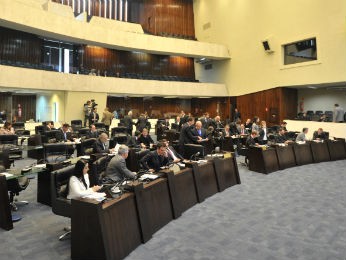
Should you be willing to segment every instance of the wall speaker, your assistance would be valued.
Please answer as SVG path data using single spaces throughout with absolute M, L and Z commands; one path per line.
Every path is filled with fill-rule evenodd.
M 271 53 L 274 52 L 270 46 L 269 40 L 263 40 L 262 43 L 263 47 L 265 52 Z

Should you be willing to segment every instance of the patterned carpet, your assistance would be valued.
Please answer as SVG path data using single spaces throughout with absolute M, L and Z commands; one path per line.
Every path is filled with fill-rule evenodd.
M 185 212 L 181 217 L 171 222 L 156 233 L 150 241 L 140 246 L 128 256 L 125 260 L 174 259 L 234 259 L 238 260 L 261 259 L 271 260 L 278 259 L 329 259 L 346 260 L 346 191 L 345 187 L 346 179 L 346 160 L 297 167 L 265 175 L 249 171 L 246 167 L 239 165 L 242 184 L 230 188 L 213 196 Z M 49 207 L 36 203 L 36 180 L 32 180 L 30 187 L 20 195 L 20 199 L 27 199 L 31 201 L 30 205 L 20 206 L 18 211 L 24 219 L 17 223 L 12 231 L 0 231 L 0 241 L 1 259 L 70 259 L 70 240 L 58 241 L 58 236 L 63 233 L 62 228 L 70 224 L 68 219 L 54 215 Z M 238 157 L 239 161 L 243 161 L 244 157 Z

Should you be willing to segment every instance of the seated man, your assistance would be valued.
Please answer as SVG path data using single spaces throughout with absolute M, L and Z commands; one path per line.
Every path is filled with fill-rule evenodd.
M 256 131 L 252 131 L 251 134 L 252 135 L 249 135 L 246 141 L 246 147 L 258 146 L 260 144 L 256 143 L 255 138 L 257 137 L 257 133 Z
M 168 157 L 168 153 L 166 148 L 166 144 L 162 142 L 157 143 L 157 148 L 155 151 L 151 151 L 140 160 L 140 164 L 143 168 L 152 172 L 155 172 L 160 171 L 160 168 L 167 165 L 169 162 Z
M 90 127 L 89 131 L 87 133 L 87 138 L 96 138 L 100 135 L 99 134 L 95 125 L 93 123 Z
M 308 128 L 303 128 L 302 132 L 298 134 L 298 136 L 296 138 L 296 142 L 303 142 L 307 140 L 306 135 L 308 132 Z
M 59 132 L 57 132 L 56 137 L 57 142 L 70 142 L 74 141 L 74 138 L 72 137 L 72 133 L 69 128 L 69 125 L 66 123 L 64 123 L 61 128 Z
M 113 151 L 113 149 L 109 149 L 107 146 L 108 136 L 106 133 L 102 133 L 94 144 L 93 149 L 93 153 L 112 153 Z
M 113 157 L 109 163 L 106 170 L 106 176 L 113 180 L 115 182 L 122 181 L 126 178 L 135 178 L 136 174 L 135 172 L 132 172 L 127 168 L 125 159 L 128 157 L 129 149 L 126 145 L 121 145 L 118 149 L 118 154 Z
M 169 162 L 171 162 L 176 163 L 181 161 L 184 160 L 183 156 L 182 156 L 177 152 L 176 151 L 173 147 L 169 145 L 169 141 L 165 139 L 161 139 L 163 140 L 159 141 L 165 143 L 167 151 Z
M 138 144 L 142 147 L 140 148 L 149 148 L 150 146 L 150 144 L 154 144 L 154 142 L 150 135 L 148 134 L 148 130 L 145 128 L 143 128 L 142 133 L 138 136 L 137 143 Z
M 287 136 L 286 136 L 284 128 L 280 127 L 278 131 L 278 135 L 275 136 L 275 142 L 281 144 L 281 143 L 286 144 L 290 143 L 291 142 L 293 141 L 289 140 L 288 140 Z
M 327 135 L 323 130 L 322 128 L 318 128 L 318 130 L 313 133 L 313 140 L 316 140 L 323 141 L 328 139 Z

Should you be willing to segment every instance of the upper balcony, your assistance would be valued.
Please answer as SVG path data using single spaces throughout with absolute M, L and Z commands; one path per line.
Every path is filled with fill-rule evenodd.
M 212 60 L 217 60 L 230 59 L 229 51 L 225 45 L 210 43 L 181 39 L 164 37 L 145 34 L 139 24 L 134 24 L 113 20 L 93 16 L 89 22 L 85 13 L 75 17 L 70 6 L 61 5 L 50 1 L 38 0 L 2 0 L 0 11 L 0 25 L 5 27 L 36 34 L 42 36 L 71 42 L 121 50 L 137 51 L 155 54 L 181 56 L 195 58 L 199 59 L 204 58 Z

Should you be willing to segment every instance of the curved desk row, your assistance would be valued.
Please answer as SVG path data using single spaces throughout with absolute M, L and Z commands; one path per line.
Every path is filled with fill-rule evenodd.
M 249 164 L 249 169 L 252 171 L 258 172 L 266 174 L 291 167 L 314 163 L 346 159 L 346 144 L 344 139 L 340 139 L 338 140 L 328 140 L 324 142 L 308 142 L 301 144 L 294 143 L 287 146 L 280 146 L 270 147 L 265 150 L 259 147 L 250 147 L 248 152 Z
M 142 243 L 147 242 L 152 236 L 157 231 L 172 220 L 179 217 L 183 212 L 208 197 L 226 188 L 241 183 L 235 157 L 224 159 L 215 159 L 204 164 L 192 164 L 192 168 L 186 168 L 177 172 L 165 169 L 162 173 L 163 177 L 148 183 L 133 182 L 132 191 L 124 194 L 119 198 L 110 200 L 103 203 L 85 199 L 77 200 L 72 200 L 72 215 L 71 222 L 72 226 L 71 253 L 72 259 L 122 259 Z

